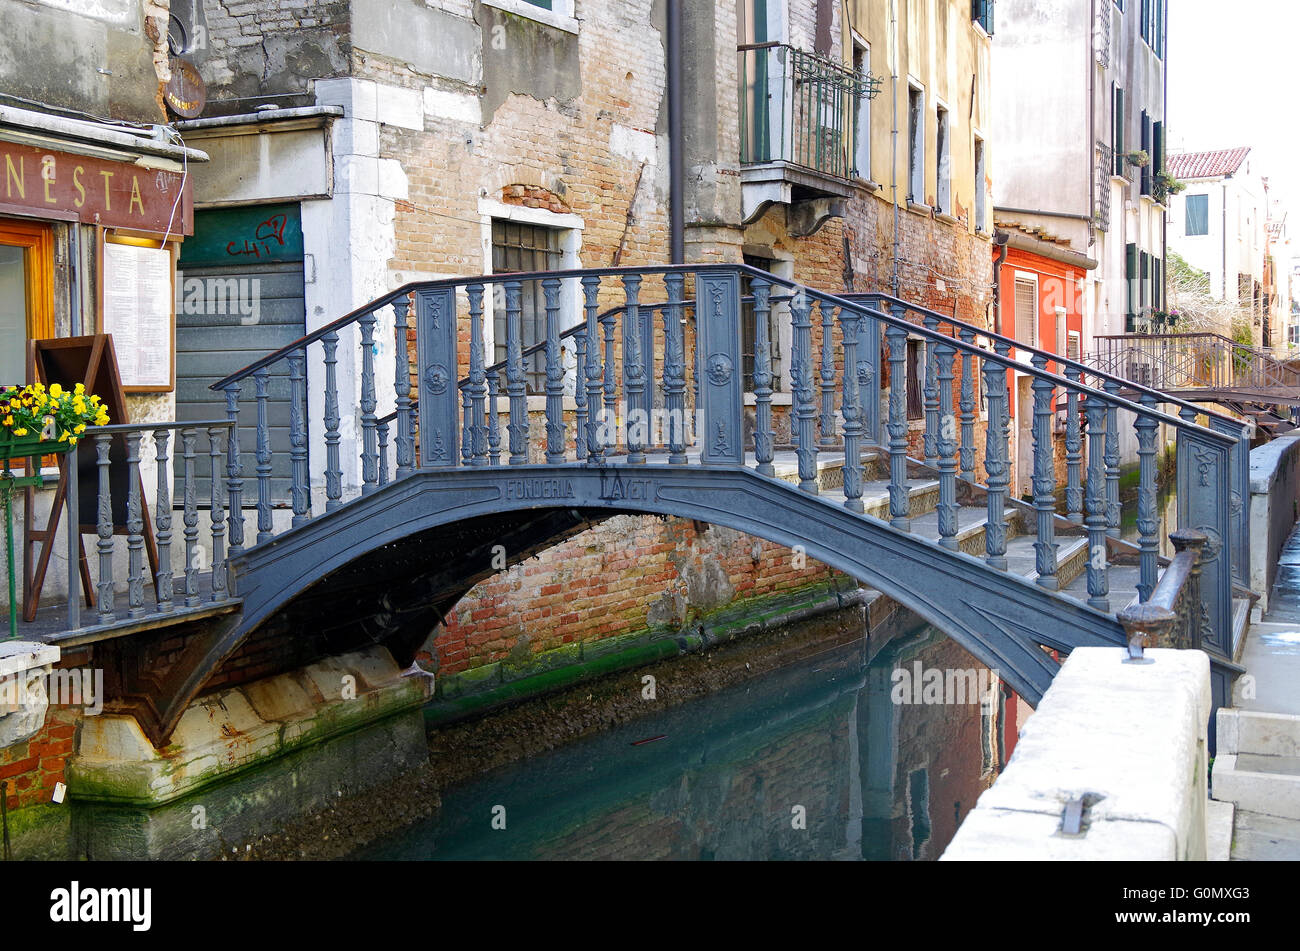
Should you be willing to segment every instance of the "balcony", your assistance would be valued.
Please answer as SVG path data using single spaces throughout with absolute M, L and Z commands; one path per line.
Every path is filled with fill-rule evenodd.
M 825 219 L 843 213 L 843 200 L 858 193 L 857 179 L 868 175 L 868 169 L 857 169 L 857 156 L 865 153 L 865 137 L 870 131 L 859 126 L 864 103 L 878 93 L 881 80 L 827 58 L 775 42 L 739 46 L 741 160 L 744 215 L 746 223 L 757 219 L 772 202 L 792 205 L 791 233 L 811 234 Z

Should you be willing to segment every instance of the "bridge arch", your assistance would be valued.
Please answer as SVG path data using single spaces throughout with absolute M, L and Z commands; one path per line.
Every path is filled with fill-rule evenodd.
M 988 572 L 979 558 L 941 549 L 930 541 L 891 529 L 886 523 L 851 513 L 835 502 L 796 491 L 788 484 L 750 470 L 697 466 L 567 466 L 476 467 L 417 472 L 354 501 L 324 520 L 306 523 L 238 556 L 232 563 L 236 592 L 243 601 L 243 612 L 216 637 L 183 686 L 159 705 L 165 733 L 215 670 L 256 630 L 306 591 L 325 584 L 350 565 L 420 534 L 532 515 L 557 540 L 616 513 L 676 516 L 724 526 L 791 548 L 801 545 L 808 555 L 881 591 L 945 632 L 980 661 L 993 668 L 1025 699 L 1036 704 L 1058 666 L 1040 645 L 1067 651 L 1083 645 L 1113 646 L 1125 643 L 1117 621 L 1078 602 L 1068 602 L 1015 575 Z M 465 570 L 462 587 L 451 604 L 491 570 Z

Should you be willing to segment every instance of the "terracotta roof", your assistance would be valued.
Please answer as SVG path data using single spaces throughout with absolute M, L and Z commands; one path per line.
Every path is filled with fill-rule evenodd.
M 1179 180 L 1214 178 L 1233 174 L 1239 170 L 1250 151 L 1249 146 L 1234 149 L 1202 152 L 1192 152 L 1168 155 L 1166 159 L 1168 170 Z

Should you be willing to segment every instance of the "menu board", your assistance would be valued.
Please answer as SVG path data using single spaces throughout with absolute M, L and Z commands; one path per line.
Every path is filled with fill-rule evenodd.
M 102 331 L 112 334 L 124 391 L 140 392 L 167 391 L 173 388 L 173 350 L 174 298 L 172 278 L 172 256 L 170 250 L 108 242 L 104 246 Z

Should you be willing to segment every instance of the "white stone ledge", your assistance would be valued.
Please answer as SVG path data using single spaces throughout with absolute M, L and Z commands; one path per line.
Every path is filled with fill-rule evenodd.
M 1206 859 L 1207 725 L 1211 707 L 1208 656 L 1198 651 L 1148 650 L 1149 664 L 1125 664 L 1123 648 L 1079 648 L 1072 653 L 1020 734 L 1013 757 L 994 785 L 982 795 L 941 858 L 945 860 L 1031 859 L 1200 860 Z M 1062 835 L 1061 818 L 1068 800 L 1087 796 L 1094 804 L 1087 810 L 1082 835 Z

